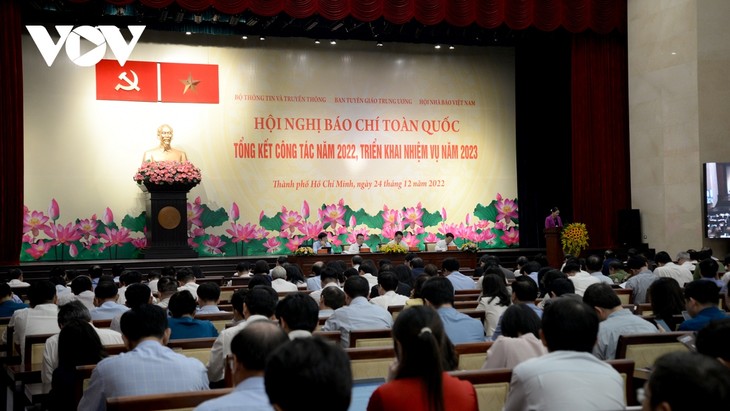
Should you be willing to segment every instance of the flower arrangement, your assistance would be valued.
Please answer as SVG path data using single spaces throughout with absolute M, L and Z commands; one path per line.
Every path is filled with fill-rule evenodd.
M 314 255 L 315 253 L 312 247 L 299 247 L 294 251 L 294 255 L 300 256 L 307 255 Z
M 408 252 L 408 248 L 404 246 L 397 244 L 386 244 L 382 246 L 381 245 L 380 251 L 387 254 L 405 254 Z
M 474 253 L 478 251 L 478 245 L 472 242 L 466 242 L 468 243 L 464 243 L 460 248 L 461 251 L 474 252 Z
M 138 184 L 171 185 L 177 184 L 194 186 L 200 183 L 202 179 L 201 171 L 190 162 L 164 161 L 149 161 L 142 164 L 133 178 Z
M 564 252 L 571 255 L 578 256 L 580 252 L 588 247 L 588 242 L 589 238 L 585 223 L 569 223 L 564 229 L 561 236 L 561 241 Z

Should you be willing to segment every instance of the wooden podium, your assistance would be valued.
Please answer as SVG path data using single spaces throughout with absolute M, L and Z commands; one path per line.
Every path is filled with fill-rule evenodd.
M 145 259 L 162 259 L 195 258 L 199 256 L 188 244 L 187 225 L 187 194 L 194 185 L 181 184 L 169 185 L 144 184 L 148 195 L 146 211 L 148 232 L 147 247 L 143 253 Z
M 564 257 L 561 242 L 561 238 L 562 227 L 555 227 L 553 228 L 545 228 L 546 249 L 547 259 L 550 266 L 557 269 L 561 268 Z

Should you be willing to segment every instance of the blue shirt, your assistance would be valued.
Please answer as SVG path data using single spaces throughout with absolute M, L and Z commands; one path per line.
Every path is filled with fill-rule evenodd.
M 274 411 L 270 403 L 267 395 L 265 391 L 264 381 L 264 377 L 249 377 L 236 386 L 232 392 L 224 396 L 211 400 L 205 402 L 196 407 L 194 411 L 236 411 L 240 410 L 253 411 Z
M 476 342 L 485 342 L 485 337 L 484 326 L 479 320 L 468 316 L 458 311 L 452 307 L 442 307 L 437 310 L 442 321 L 447 335 L 453 344 Z
M 123 313 L 130 309 L 129 307 L 117 303 L 113 301 L 106 301 L 100 306 L 96 308 L 90 312 L 92 320 L 107 320 L 114 319 L 118 315 Z
M 348 306 L 344 306 L 336 310 L 326 321 L 322 328 L 322 331 L 341 331 L 341 343 L 343 348 L 349 348 L 349 343 L 350 331 L 355 330 L 380 329 L 391 328 L 393 323 L 392 315 L 385 309 L 379 306 L 372 304 L 364 297 L 357 297 L 352 300 Z
M 476 284 L 472 278 L 467 276 L 457 271 L 450 273 L 446 278 L 452 283 L 454 290 L 465 290 L 476 289 Z
M 13 313 L 17 310 L 30 307 L 26 304 L 16 302 L 12 300 L 8 300 L 0 304 L 0 317 L 11 317 Z
M 702 310 L 694 317 L 688 320 L 685 320 L 678 328 L 679 331 L 698 331 L 708 325 L 712 321 L 727 318 L 729 317 L 717 307 L 713 306 L 714 307 L 709 307 Z
M 162 345 L 157 341 L 147 340 L 141 342 L 131 351 L 117 355 L 108 357 L 99 362 L 93 372 L 88 386 L 78 407 L 80 411 L 106 410 L 106 398 L 123 396 L 156 394 L 205 390 L 209 389 L 206 367 L 198 360 L 176 353 L 169 348 Z
M 218 331 L 212 323 L 212 321 L 195 319 L 190 317 L 183 317 L 179 318 L 168 318 L 168 326 L 171 330 L 170 340 L 196 338 L 201 338 L 218 337 Z

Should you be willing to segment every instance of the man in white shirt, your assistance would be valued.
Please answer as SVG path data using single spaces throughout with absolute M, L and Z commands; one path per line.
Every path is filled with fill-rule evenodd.
M 374 287 L 378 284 L 377 275 L 378 272 L 376 267 L 372 263 L 369 259 L 369 261 L 361 263 L 358 270 L 360 276 L 367 280 L 370 288 Z
M 177 291 L 189 290 L 193 296 L 193 297 L 197 299 L 197 289 L 199 285 L 196 282 L 194 274 L 190 268 L 184 267 L 179 269 L 177 275 L 177 279 L 179 286 Z
M 404 247 L 408 250 L 408 246 L 407 244 L 403 239 L 404 235 L 402 231 L 396 231 L 394 237 L 394 239 L 389 242 L 388 241 L 388 245 L 392 245 L 396 244 Z
M 278 301 L 278 294 L 274 289 L 268 286 L 259 285 L 250 290 L 244 299 L 243 308 L 243 314 L 246 320 L 240 322 L 234 326 L 223 330 L 216 339 L 212 347 L 209 361 L 207 365 L 207 371 L 210 382 L 216 382 L 224 379 L 225 360 L 227 355 L 231 354 L 231 341 L 235 335 L 248 325 L 256 321 L 267 320 L 271 320 L 275 313 L 275 309 Z
M 602 283 L 609 285 L 609 286 L 613 284 L 613 281 L 607 276 L 602 273 L 603 263 L 603 259 L 599 256 L 594 254 L 589 256 L 586 260 L 586 266 L 591 276 L 598 279 Z
M 444 239 L 437 242 L 435 247 L 435 251 L 446 251 L 448 250 L 450 246 L 455 248 L 457 244 L 453 243 L 454 239 L 454 235 L 451 233 L 447 233 Z
M 195 314 L 196 316 L 200 314 L 211 314 L 220 313 L 221 311 L 218 307 L 221 291 L 219 286 L 213 282 L 207 282 L 202 284 L 198 288 L 198 297 L 197 301 L 198 307 Z M 169 305 L 169 298 L 168 303 Z
M 89 311 L 95 309 L 94 301 L 95 295 L 92 289 L 93 289 L 91 279 L 87 276 L 78 276 L 71 281 L 71 289 L 72 293 L 68 293 L 58 297 L 58 305 L 62 306 L 72 301 L 79 301 L 83 303 Z
M 393 323 L 392 315 L 386 309 L 369 303 L 367 298 L 370 288 L 366 279 L 361 276 L 352 276 L 345 281 L 344 289 L 346 296 L 346 306 L 337 309 L 327 320 L 322 328 L 322 331 L 341 331 L 341 343 L 343 348 L 349 347 L 350 339 L 350 332 L 353 330 L 378 329 L 391 328 Z
M 370 299 L 370 303 L 380 306 L 387 310 L 389 305 L 404 305 L 408 298 L 408 297 L 395 293 L 398 285 L 398 279 L 394 273 L 389 271 L 385 271 L 380 273 L 378 277 L 378 288 L 379 296 Z
M 320 273 L 321 289 L 312 292 L 308 295 L 316 302 L 319 303 L 321 294 L 325 288 L 330 287 L 335 287 L 339 288 L 338 278 L 337 273 L 335 269 L 328 267 L 324 267 Z
M 30 287 L 29 283 L 23 281 L 23 274 L 22 270 L 18 268 L 14 268 L 9 271 L 8 275 L 11 280 L 7 283 L 11 288 L 23 288 Z
M 96 308 L 90 311 L 92 320 L 109 320 L 125 312 L 129 309 L 127 306 L 117 303 L 118 296 L 117 291 L 117 286 L 111 281 L 104 281 L 99 283 L 94 291 L 95 295 L 95 301 L 94 301 Z
M 581 270 L 580 265 L 572 261 L 568 261 L 565 265 L 562 270 L 568 277 L 569 280 L 573 282 L 575 289 L 575 294 L 576 294 L 582 297 L 585 291 L 590 285 L 602 282 L 597 278 L 592 276 L 588 273 Z
M 118 294 L 119 296 L 117 300 L 118 304 L 126 304 L 126 291 L 129 286 L 133 284 L 142 283 L 143 277 L 140 271 L 133 270 L 124 270 L 119 277 L 119 283 L 121 286 L 118 290 Z
M 666 251 L 659 251 L 655 257 L 655 261 L 658 265 L 653 272 L 657 277 L 667 277 L 675 279 L 679 283 L 680 287 L 684 287 L 685 284 L 694 280 L 692 272 L 685 266 L 679 265 L 674 263 Z
M 56 304 L 57 300 L 55 284 L 47 280 L 42 280 L 34 283 L 29 290 L 30 303 L 32 308 L 23 309 L 15 311 L 9 322 L 8 327 L 14 327 L 13 341 L 7 343 L 13 343 L 17 345 L 21 354 L 21 364 L 23 363 L 25 351 L 25 340 L 27 335 L 54 334 L 60 331 L 57 321 L 58 306 Z
M 51 383 L 53 371 L 58 367 L 59 360 L 58 355 L 58 347 L 59 333 L 46 339 L 43 356 L 43 364 L 41 372 L 42 383 Z M 58 308 L 58 323 L 60 330 L 74 319 L 91 323 L 91 317 L 88 310 L 80 301 L 72 301 Z M 91 325 L 97 333 L 103 345 L 110 345 L 125 344 L 121 334 L 110 329 L 102 328 L 97 328 Z
M 275 315 L 281 328 L 286 332 L 290 339 L 311 337 L 318 324 L 319 306 L 313 300 L 303 293 L 289 294 L 276 305 Z
M 359 254 L 361 249 L 365 248 L 369 249 L 367 245 L 364 245 L 364 235 L 362 234 L 357 234 L 356 237 L 356 242 L 348 247 L 347 254 Z
M 271 287 L 275 289 L 278 292 L 294 292 L 298 291 L 297 285 L 290 282 L 286 280 L 286 269 L 281 266 L 277 266 L 272 269 L 271 273 L 272 279 Z
M 321 232 L 318 236 L 318 240 L 313 242 L 313 252 L 318 253 L 320 249 L 322 249 L 331 248 L 331 244 L 328 240 L 328 234 L 324 232 Z
M 505 411 L 539 410 L 547 411 L 579 410 L 583 411 L 620 410 L 625 408 L 623 379 L 612 366 L 598 359 L 591 354 L 599 328 L 599 319 L 592 307 L 571 298 L 558 298 L 546 308 L 542 320 L 541 339 L 548 349 L 548 354 L 525 361 L 513 368 L 510 390 L 504 407 Z
M 178 287 L 177 282 L 174 278 L 170 277 L 163 277 L 157 282 L 158 294 L 158 302 L 155 304 L 167 310 L 171 296 L 176 293 Z

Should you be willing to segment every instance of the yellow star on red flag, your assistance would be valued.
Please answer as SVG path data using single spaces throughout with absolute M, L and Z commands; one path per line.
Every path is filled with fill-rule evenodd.
M 187 79 L 180 80 L 181 83 L 185 86 L 183 92 L 185 95 L 188 90 L 197 91 L 196 87 L 200 82 L 200 80 L 194 80 L 192 74 L 193 73 L 190 73 Z

